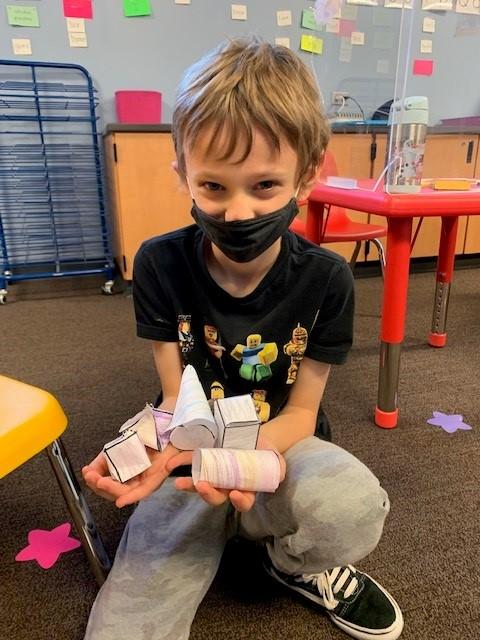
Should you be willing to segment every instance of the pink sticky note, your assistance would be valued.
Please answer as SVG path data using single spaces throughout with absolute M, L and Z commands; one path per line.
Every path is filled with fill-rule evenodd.
M 71 528 L 70 523 L 66 522 L 50 530 L 46 530 L 38 529 L 30 531 L 28 535 L 28 546 L 24 548 L 16 555 L 15 560 L 22 562 L 23 561 L 35 560 L 42 568 L 47 569 L 51 568 L 56 562 L 61 554 L 72 550 L 79 547 L 82 544 L 78 540 L 69 536 Z
M 65 17 L 79 18 L 92 19 L 93 17 L 92 0 L 63 0 L 63 9 Z
M 345 36 L 350 37 L 352 33 L 356 30 L 356 23 L 353 21 L 340 19 L 339 22 L 339 35 L 341 36 Z
M 430 59 L 415 59 L 413 66 L 413 75 L 419 75 L 432 76 L 433 72 L 434 61 Z

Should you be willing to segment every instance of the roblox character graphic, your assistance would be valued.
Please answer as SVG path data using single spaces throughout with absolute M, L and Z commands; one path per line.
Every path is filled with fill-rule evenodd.
M 307 345 L 308 337 L 308 333 L 306 329 L 298 324 L 293 330 L 290 342 L 284 345 L 283 350 L 286 355 L 290 357 L 290 366 L 288 371 L 286 384 L 293 384 L 296 379 L 300 363 L 303 358 Z
M 204 325 L 204 336 L 205 342 L 211 354 L 216 358 L 221 359 L 225 348 L 220 343 L 218 337 L 218 330 L 212 325 Z
M 260 334 L 251 334 L 247 336 L 246 345 L 237 344 L 231 352 L 231 356 L 242 363 L 240 367 L 239 373 L 242 378 L 249 381 L 261 382 L 272 377 L 271 364 L 278 358 L 278 349 L 276 343 L 263 343 Z
M 213 410 L 213 405 L 216 400 L 223 399 L 225 396 L 224 388 L 222 384 L 218 381 L 213 381 L 210 386 L 210 394 L 209 405 Z
M 270 404 L 266 400 L 267 390 L 254 389 L 251 394 L 253 399 L 256 411 L 259 419 L 262 424 L 268 421 L 270 416 Z
M 182 353 L 188 353 L 192 351 L 194 346 L 194 338 L 191 332 L 191 315 L 178 315 L 177 319 L 178 325 L 178 338 L 180 347 Z

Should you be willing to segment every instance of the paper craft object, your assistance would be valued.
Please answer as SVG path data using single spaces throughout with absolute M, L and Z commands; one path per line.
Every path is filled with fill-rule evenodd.
M 144 445 L 157 450 L 159 449 L 155 419 L 152 405 L 146 404 L 145 408 L 134 416 L 123 423 L 118 432 L 121 434 L 128 430 L 136 432 Z
M 214 416 L 218 429 L 218 433 L 216 446 L 227 449 L 248 449 L 252 450 L 256 449 L 260 425 L 254 402 L 250 395 L 241 395 L 216 400 L 214 404 Z
M 121 482 L 125 482 L 131 478 L 141 473 L 152 465 L 146 451 L 145 447 L 137 432 L 127 429 L 122 432 L 121 436 L 111 441 L 104 446 L 103 453 L 106 459 L 110 475 L 115 479 Z
M 236 396 L 215 400 L 213 413 L 195 370 L 191 365 L 187 365 L 184 370 L 173 416 L 169 426 L 170 434 L 170 442 L 180 450 L 193 450 L 198 448 L 231 447 L 238 449 L 255 449 L 257 441 L 260 424 L 253 399 L 250 395 Z
M 192 477 L 195 485 L 201 481 L 206 481 L 216 488 L 256 491 L 273 493 L 279 487 L 281 471 L 279 457 L 273 450 L 258 450 L 250 451 L 231 449 L 198 449 L 193 453 L 192 468 Z
M 171 429 L 170 442 L 180 450 L 191 450 L 201 447 L 214 447 L 217 436 L 217 426 L 203 389 L 193 366 L 187 365 L 184 370 L 175 408 L 170 425 Z

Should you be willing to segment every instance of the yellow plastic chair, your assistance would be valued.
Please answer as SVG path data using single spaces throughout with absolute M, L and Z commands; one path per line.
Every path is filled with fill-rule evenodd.
M 89 562 L 99 585 L 103 584 L 110 567 L 110 562 L 91 514 L 60 437 L 66 428 L 68 421 L 62 408 L 54 396 L 41 389 L 5 376 L 0 375 L 0 479 L 26 462 L 42 450 L 46 452 L 84 548 Z

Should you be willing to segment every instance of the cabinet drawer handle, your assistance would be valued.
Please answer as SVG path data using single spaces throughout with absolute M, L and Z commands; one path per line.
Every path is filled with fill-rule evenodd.
M 466 162 L 467 164 L 471 164 L 472 163 L 473 153 L 474 143 L 471 139 L 468 144 L 467 151 Z

